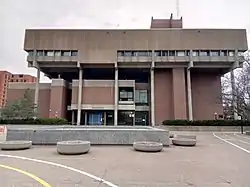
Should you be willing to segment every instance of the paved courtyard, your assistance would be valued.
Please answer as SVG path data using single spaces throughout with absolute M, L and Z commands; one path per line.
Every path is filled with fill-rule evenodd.
M 129 146 L 91 146 L 91 152 L 85 155 L 71 156 L 64 156 L 56 154 L 56 146 L 34 146 L 31 150 L 15 151 L 0 151 L 0 187 L 38 187 L 42 186 L 47 187 L 100 187 L 109 186 L 114 187 L 118 186 L 125 187 L 190 187 L 249 187 L 250 183 L 250 136 L 244 136 L 237 133 L 196 133 L 198 142 L 196 147 L 180 147 L 172 146 L 164 148 L 164 151 L 159 153 L 148 153 L 136 152 Z M 103 178 L 104 180 L 100 182 L 98 178 Z

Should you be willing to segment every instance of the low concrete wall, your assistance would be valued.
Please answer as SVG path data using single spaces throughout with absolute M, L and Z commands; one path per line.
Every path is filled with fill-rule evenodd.
M 73 126 L 69 127 L 52 127 L 48 128 L 35 126 L 19 127 L 8 127 L 7 134 L 7 140 L 31 140 L 34 145 L 55 145 L 58 141 L 81 140 L 86 141 L 90 141 L 93 146 L 93 144 L 112 145 L 132 145 L 136 141 L 153 141 L 163 143 L 163 145 L 168 146 L 169 144 L 169 132 L 165 130 L 155 128 L 147 127 L 120 127 L 106 128 L 105 126 L 101 127 L 77 127 Z
M 216 132 L 241 132 L 241 126 L 161 126 L 161 128 L 171 131 L 193 131 Z M 246 131 L 250 131 L 250 127 L 248 126 L 246 126 L 242 128 L 244 129 L 242 130 Z

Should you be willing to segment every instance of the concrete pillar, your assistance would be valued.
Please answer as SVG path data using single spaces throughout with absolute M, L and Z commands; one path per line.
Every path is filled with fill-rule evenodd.
M 235 81 L 234 70 L 231 70 L 230 75 L 231 73 L 231 82 L 232 98 L 232 102 L 233 112 L 234 120 L 237 120 L 238 118 L 237 107 L 236 94 Z
M 114 104 L 114 125 L 117 126 L 118 124 L 118 101 L 119 91 L 119 87 L 118 72 L 118 68 L 116 65 L 115 70 L 115 89 Z
M 34 99 L 35 109 L 34 110 L 36 111 L 34 111 L 37 115 L 38 110 L 38 106 L 39 102 L 38 104 L 39 100 L 39 90 L 40 76 L 40 69 L 41 68 L 37 67 L 37 74 L 36 79 L 35 90 L 35 94 Z
M 154 69 L 155 65 L 154 58 L 154 51 L 152 54 L 153 59 L 152 57 L 152 62 L 150 75 L 150 79 L 151 89 L 150 88 L 151 94 L 151 98 L 150 96 L 151 102 L 151 125 L 154 126 L 155 126 L 155 81 L 154 72 L 155 74 Z
M 81 121 L 81 113 L 82 97 L 82 88 L 83 84 L 82 86 L 83 78 L 83 71 L 80 67 L 79 72 L 79 77 L 78 92 L 78 97 L 77 112 L 77 125 L 80 125 Z
M 72 125 L 76 124 L 75 123 L 75 117 L 74 110 L 72 110 Z
M 192 97 L 191 82 L 191 77 L 190 68 L 187 68 L 187 87 L 188 103 L 188 118 L 191 122 L 193 119 L 193 112 L 192 101 Z

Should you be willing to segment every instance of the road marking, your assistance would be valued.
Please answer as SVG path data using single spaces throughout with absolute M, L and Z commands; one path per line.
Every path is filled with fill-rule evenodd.
M 249 154 L 250 154 L 250 151 L 237 145 L 226 140 L 218 136 L 214 133 L 213 132 L 213 136 L 231 145 L 242 150 L 243 151 Z
M 244 139 L 249 139 L 250 141 L 250 138 L 248 137 L 243 136 L 245 135 L 239 135 L 236 133 L 233 134 L 239 137 L 246 138 Z
M 45 164 L 54 166 L 62 168 L 75 172 L 79 173 L 93 179 L 95 181 L 99 181 L 97 182 L 102 183 L 108 185 L 110 187 L 120 187 L 110 182 L 98 177 L 88 173 L 81 170 L 76 169 L 72 167 L 67 166 L 65 165 L 52 162 L 43 160 L 35 159 L 26 157 L 10 155 L 0 154 L 0 157 L 14 158 L 17 159 L 26 160 L 35 162 Z
M 39 183 L 44 187 L 50 187 L 52 186 L 40 178 L 30 173 L 17 168 L 12 167 L 5 165 L 1 165 L 0 163 L 0 167 L 11 170 L 18 172 L 27 176 L 33 179 Z

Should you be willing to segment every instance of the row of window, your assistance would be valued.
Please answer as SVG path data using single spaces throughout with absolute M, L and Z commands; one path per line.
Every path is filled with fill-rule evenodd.
M 191 56 L 235 56 L 235 51 L 231 50 L 193 50 Z M 154 51 L 154 56 L 190 56 L 190 51 L 188 50 L 158 50 Z M 117 56 L 133 57 L 137 57 L 141 56 L 148 57 L 152 56 L 152 51 L 117 51 Z M 243 52 L 242 50 L 241 52 Z
M 120 88 L 119 91 L 119 101 L 135 101 L 136 104 L 147 104 L 148 102 L 148 91 L 146 90 L 135 90 L 135 99 L 134 97 L 134 93 L 133 88 Z
M 36 56 L 52 56 L 50 57 L 59 56 L 76 56 L 78 55 L 78 51 L 76 50 L 37 50 L 36 52 Z M 29 56 L 33 56 L 34 55 L 34 51 L 28 51 L 28 54 Z

